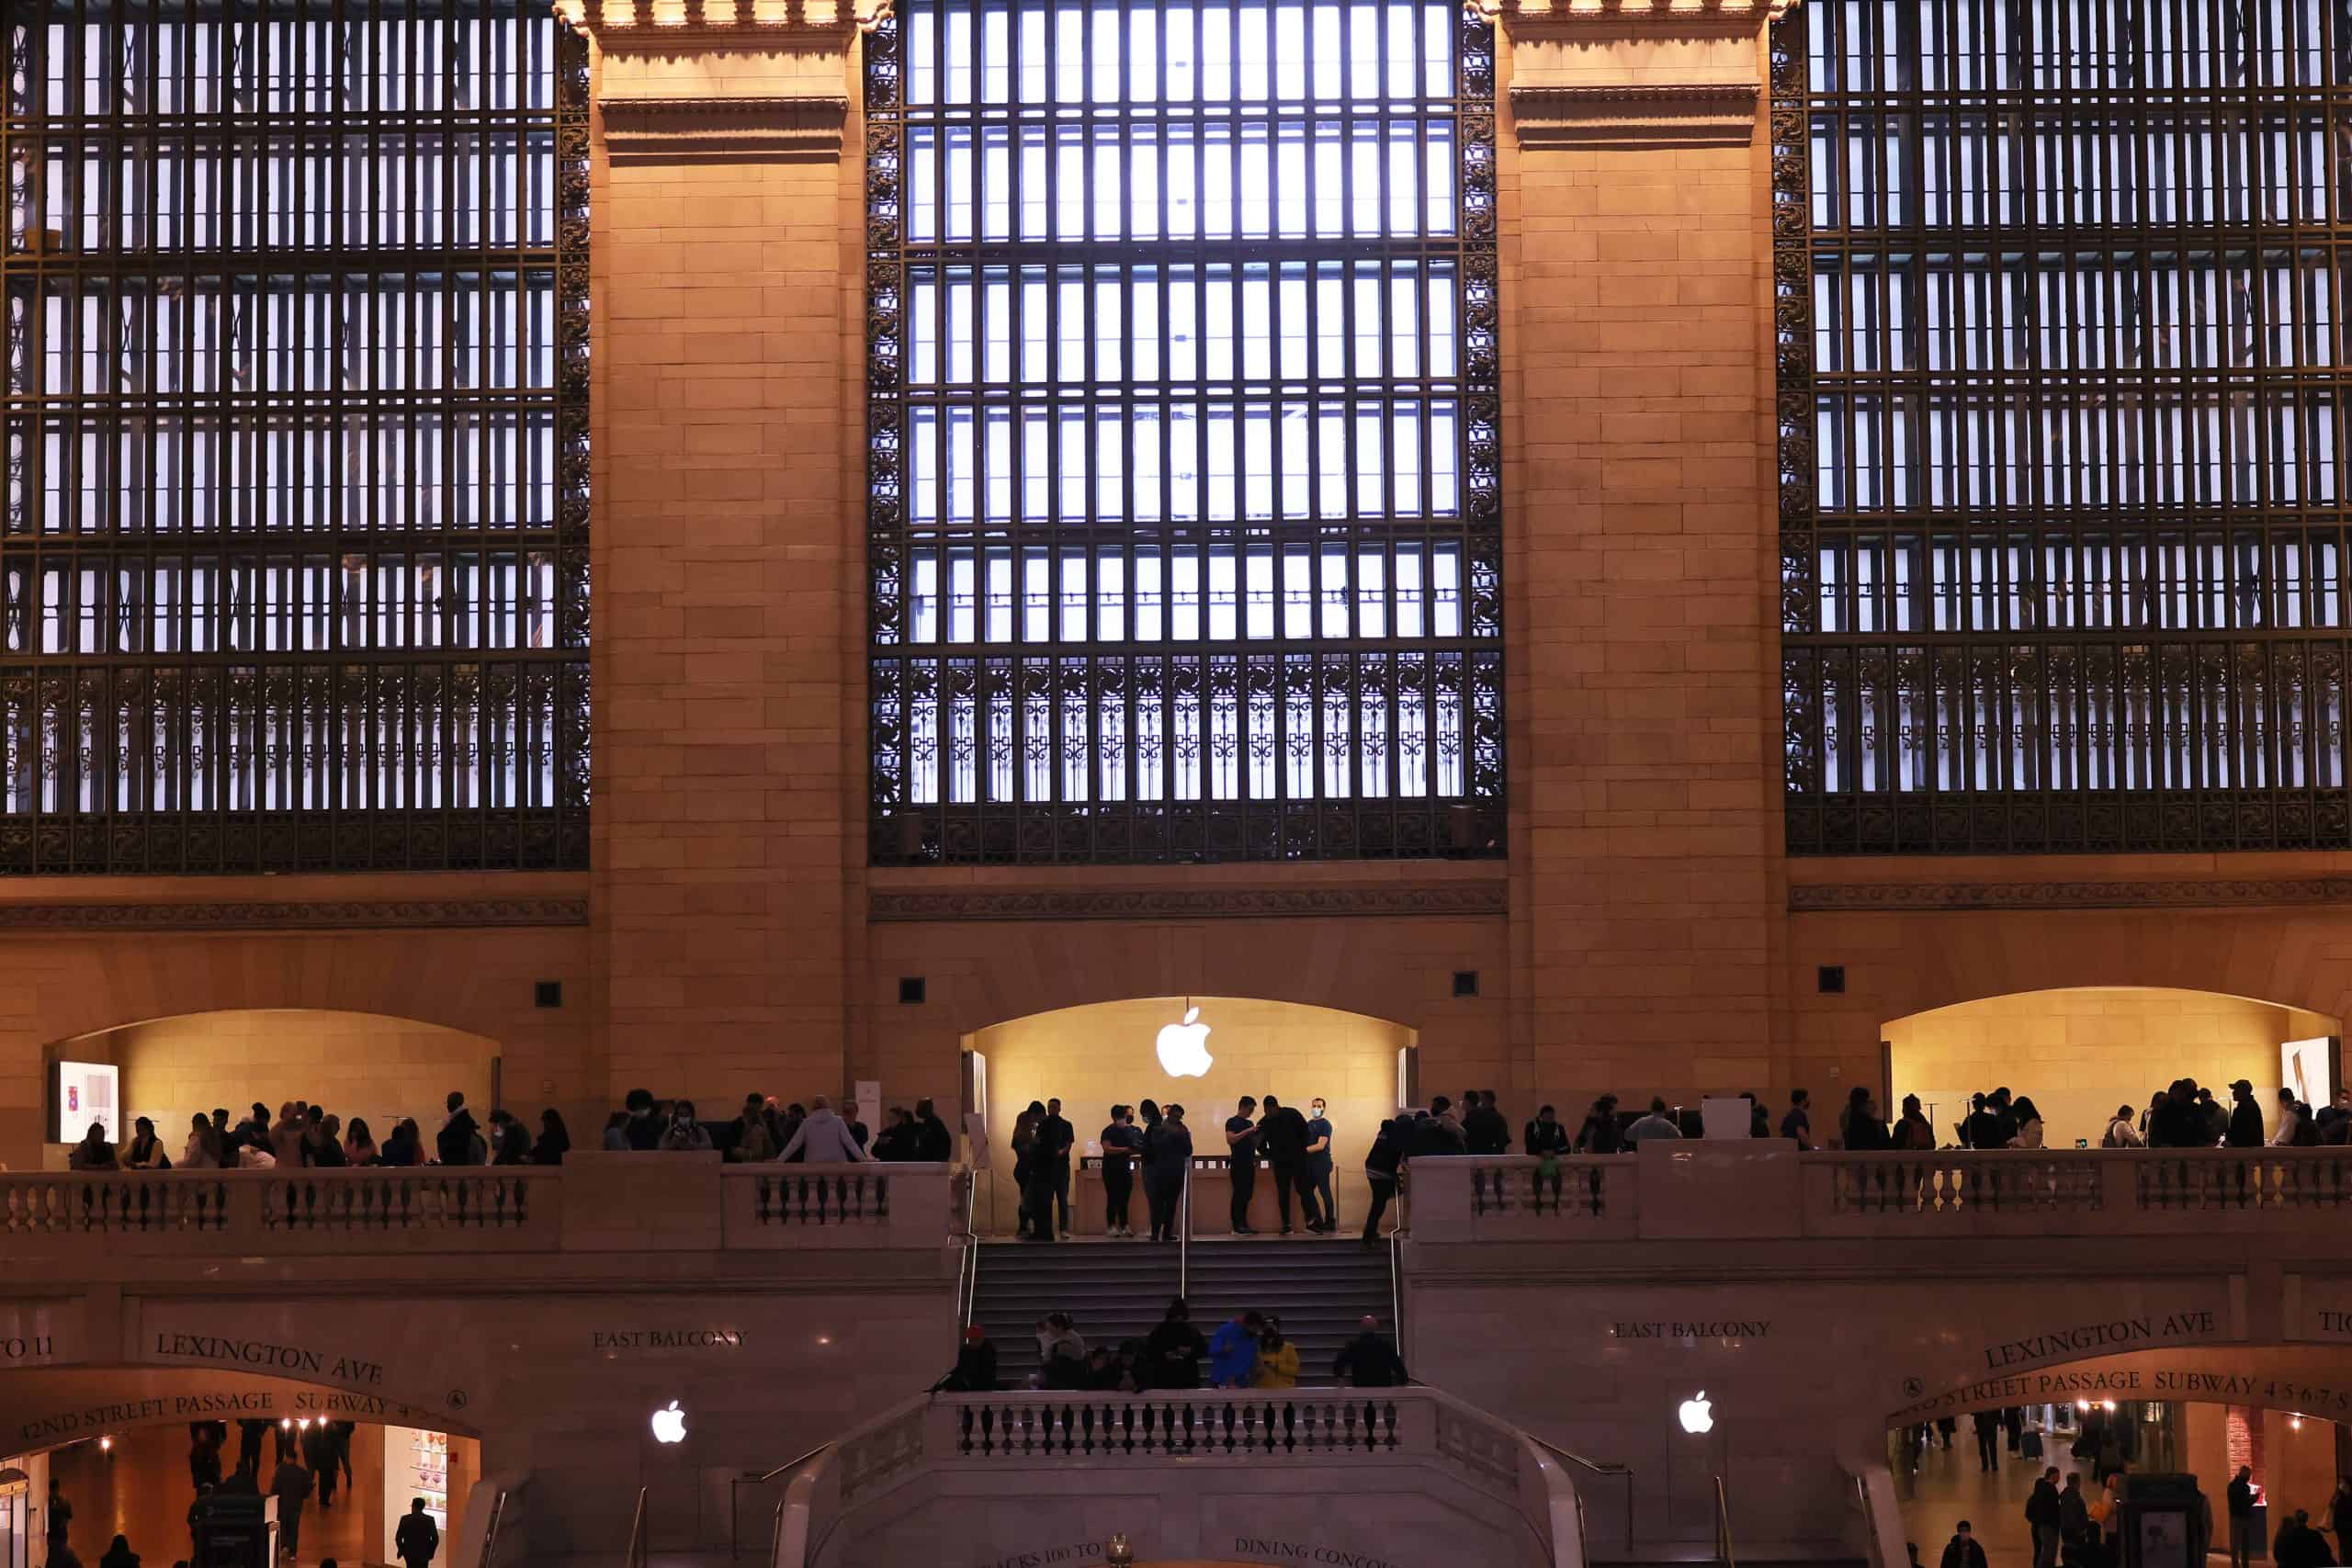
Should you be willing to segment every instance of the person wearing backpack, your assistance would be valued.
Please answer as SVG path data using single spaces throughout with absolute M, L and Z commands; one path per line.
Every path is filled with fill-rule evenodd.
M 394 1538 L 396 1553 L 406 1568 L 426 1568 L 435 1555 L 441 1539 L 436 1524 L 425 1512 L 426 1505 L 424 1497 L 413 1498 L 411 1511 L 400 1520 Z

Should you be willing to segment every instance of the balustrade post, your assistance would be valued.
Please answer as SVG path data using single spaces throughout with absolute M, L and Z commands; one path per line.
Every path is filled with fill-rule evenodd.
M 2100 1159 L 2098 1168 L 2098 1205 L 2103 1213 L 2113 1217 L 2116 1224 L 2126 1224 L 2141 1209 L 2139 1177 L 2141 1173 L 2140 1161 L 2130 1156 L 2116 1156 Z

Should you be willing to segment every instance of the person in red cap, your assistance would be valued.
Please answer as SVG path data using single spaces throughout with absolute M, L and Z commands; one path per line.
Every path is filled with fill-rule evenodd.
M 974 1325 L 967 1328 L 955 1369 L 935 1385 L 933 1391 L 980 1393 L 998 1391 L 998 1352 L 982 1326 Z

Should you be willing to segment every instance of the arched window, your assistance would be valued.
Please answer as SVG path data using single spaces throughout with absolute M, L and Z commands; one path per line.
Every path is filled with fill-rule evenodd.
M 1343 858 L 1501 852 L 1503 808 L 1492 28 L 1445 0 L 910 0 L 868 40 L 872 857 L 880 863 Z

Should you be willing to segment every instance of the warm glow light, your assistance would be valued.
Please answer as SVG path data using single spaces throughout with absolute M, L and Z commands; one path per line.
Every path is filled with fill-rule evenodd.
M 2111 1400 L 2102 1401 L 2102 1409 L 2108 1413 L 2113 1413 L 2117 1407 L 2116 1403 Z
M 104 1436 L 98 1440 L 102 1451 L 110 1452 L 113 1441 L 111 1436 Z
M 2076 1405 L 2079 1412 L 2087 1413 L 2090 1408 L 2090 1402 L 2086 1398 L 2077 1398 Z
M 281 1429 L 291 1429 L 293 1424 L 290 1417 L 282 1417 L 279 1423 Z
M 2303 1422 L 2301 1416 L 2298 1414 L 2290 1416 L 2290 1426 L 2291 1429 L 2299 1431 L 2302 1428 Z

